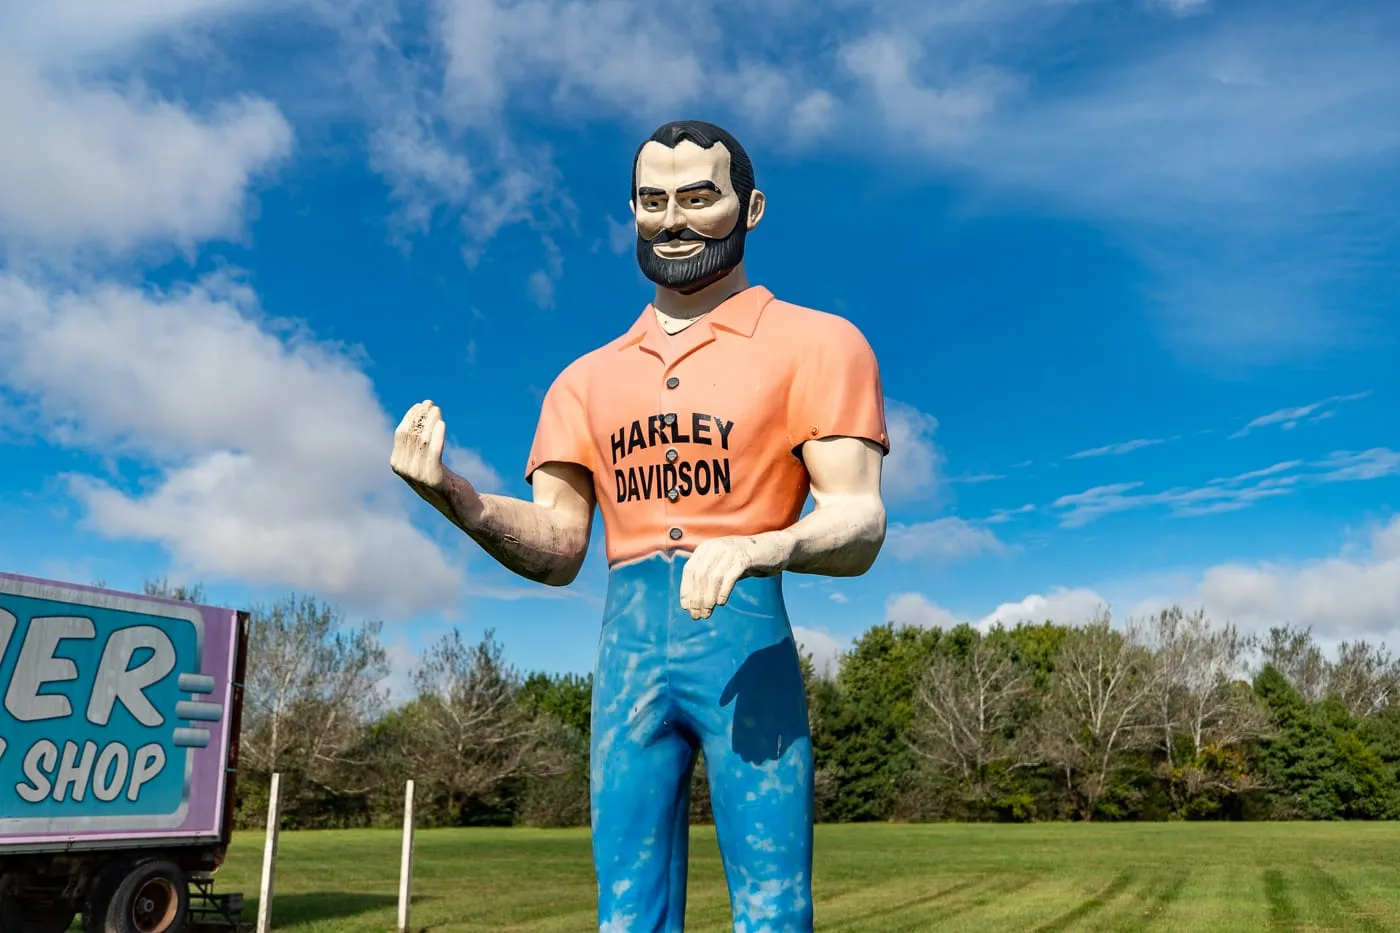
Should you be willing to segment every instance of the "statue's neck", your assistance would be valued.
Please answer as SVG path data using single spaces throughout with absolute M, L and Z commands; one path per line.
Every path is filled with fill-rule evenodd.
M 742 262 L 721 279 L 701 290 L 691 294 L 684 294 L 658 286 L 652 305 L 661 328 L 668 334 L 678 333 L 712 311 L 726 300 L 749 286 L 744 266 Z

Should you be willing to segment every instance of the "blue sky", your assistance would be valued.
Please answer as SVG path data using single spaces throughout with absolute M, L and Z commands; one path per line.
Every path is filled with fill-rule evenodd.
M 823 659 L 881 620 L 933 625 L 1036 617 L 1080 622 L 1106 601 L 1120 617 L 1179 600 L 1251 629 L 1287 621 L 1312 625 L 1324 639 L 1395 639 L 1400 617 L 1400 389 L 1397 255 L 1400 9 L 1385 4 L 1152 0 L 1005 0 L 688 3 L 686 12 L 613 0 L 433 0 L 427 4 L 312 0 L 53 0 L 0 8 L 0 415 L 0 563 L 15 572 L 135 589 L 149 576 L 202 582 L 218 601 L 246 604 L 297 589 L 338 602 L 351 618 L 383 617 L 397 664 L 455 623 L 473 636 L 494 627 L 517 665 L 552 670 L 590 669 L 606 575 L 599 546 L 573 588 L 548 591 L 503 573 L 400 485 L 387 468 L 390 432 L 405 408 L 427 396 L 444 406 L 454 466 L 488 490 L 527 496 L 521 473 L 543 389 L 570 360 L 625 330 L 650 296 L 632 256 L 626 189 L 635 145 L 658 123 L 683 116 L 717 121 L 746 142 L 770 206 L 748 249 L 749 276 L 787 300 L 846 315 L 865 331 L 882 364 L 895 448 L 886 465 L 891 531 L 878 565 L 861 580 L 789 579 L 790 609 L 804 643 Z

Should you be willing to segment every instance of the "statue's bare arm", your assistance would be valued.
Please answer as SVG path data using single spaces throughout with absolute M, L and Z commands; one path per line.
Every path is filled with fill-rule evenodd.
M 468 480 L 456 474 L 441 463 L 446 428 L 438 407 L 428 400 L 411 407 L 395 433 L 391 467 L 415 492 L 463 531 L 506 568 L 530 580 L 553 586 L 564 586 L 574 581 L 586 555 L 596 501 L 591 473 L 581 465 L 558 462 L 544 463 L 532 474 L 533 501 L 478 492 Z
M 836 437 L 805 442 L 802 448 L 803 459 L 809 474 L 814 510 L 785 531 L 773 533 L 790 537 L 789 556 L 783 569 L 791 572 L 835 576 L 859 576 L 871 568 L 882 546 L 886 532 L 886 514 L 880 490 L 883 451 L 877 444 L 861 438 Z
M 701 543 L 688 562 L 682 578 L 681 605 L 697 619 L 710 615 L 714 607 L 725 603 L 739 578 L 766 575 L 784 571 L 833 576 L 857 576 L 866 572 L 873 564 L 883 544 L 886 531 L 886 514 L 880 490 L 883 449 L 871 441 L 848 436 L 807 441 L 802 448 L 815 506 L 813 511 L 790 527 L 756 535 L 724 537 Z

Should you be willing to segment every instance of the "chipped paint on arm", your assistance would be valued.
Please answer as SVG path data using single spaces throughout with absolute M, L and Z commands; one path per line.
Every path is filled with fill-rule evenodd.
M 566 586 L 575 579 L 587 552 L 595 505 L 595 496 L 591 472 L 576 464 L 553 462 L 541 465 L 532 476 L 533 501 L 478 493 L 467 480 L 446 469 L 443 493 L 446 515 L 505 568 L 526 578 L 553 586 Z

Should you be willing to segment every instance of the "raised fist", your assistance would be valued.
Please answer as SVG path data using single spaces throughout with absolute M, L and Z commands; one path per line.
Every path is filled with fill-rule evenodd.
M 437 492 L 442 491 L 445 475 L 442 461 L 445 433 L 445 423 L 442 419 L 440 409 L 429 399 L 410 408 L 395 431 L 390 464 L 394 472 L 415 488 Z

